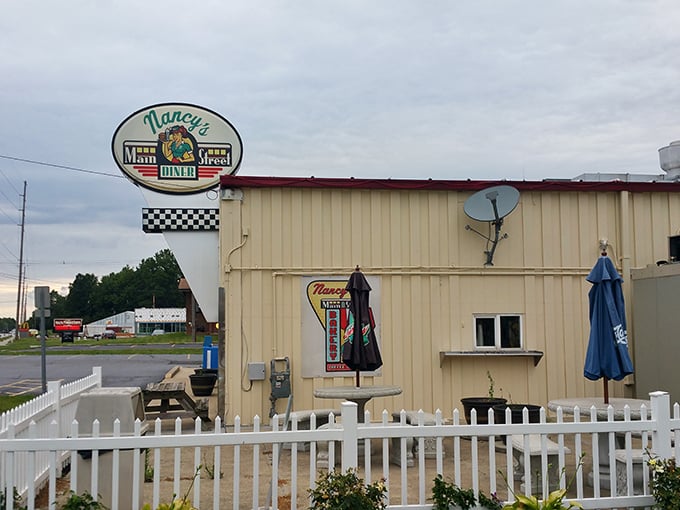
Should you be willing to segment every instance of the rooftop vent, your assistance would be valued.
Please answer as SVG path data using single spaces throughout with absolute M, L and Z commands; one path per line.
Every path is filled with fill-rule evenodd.
M 673 141 L 667 146 L 659 149 L 659 154 L 660 166 L 667 174 L 665 179 L 670 180 L 676 180 L 680 179 L 680 141 Z

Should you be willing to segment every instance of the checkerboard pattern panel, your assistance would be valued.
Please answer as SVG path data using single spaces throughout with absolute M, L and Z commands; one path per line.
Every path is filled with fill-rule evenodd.
M 142 208 L 142 227 L 144 232 L 149 233 L 161 233 L 167 231 L 201 231 L 218 230 L 219 226 L 219 210 L 215 209 L 189 208 L 185 209 L 167 208 Z

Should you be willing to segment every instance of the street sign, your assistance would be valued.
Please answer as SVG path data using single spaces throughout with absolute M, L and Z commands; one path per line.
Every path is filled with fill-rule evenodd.
M 38 286 L 34 288 L 34 303 L 36 308 L 41 309 L 50 309 L 50 292 L 48 286 Z

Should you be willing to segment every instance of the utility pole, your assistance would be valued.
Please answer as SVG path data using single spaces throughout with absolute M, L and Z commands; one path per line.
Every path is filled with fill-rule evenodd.
M 15 334 L 15 340 L 18 340 L 19 336 L 20 316 L 22 297 L 23 259 L 24 237 L 25 215 L 27 182 L 24 180 L 23 193 L 23 197 L 21 223 L 20 247 L 19 264 L 18 285 L 17 300 Z

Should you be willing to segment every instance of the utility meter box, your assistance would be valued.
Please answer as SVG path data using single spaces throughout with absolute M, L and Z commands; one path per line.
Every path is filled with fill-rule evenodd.
M 92 436 L 92 424 L 95 419 L 100 422 L 99 435 L 103 437 L 111 437 L 113 433 L 113 424 L 117 418 L 120 422 L 120 432 L 122 436 L 134 434 L 135 419 L 141 420 L 141 434 L 146 433 L 149 427 L 145 417 L 143 396 L 140 387 L 108 387 L 95 389 L 82 394 L 77 405 L 75 418 L 78 422 L 78 433 L 80 437 Z M 142 507 L 143 479 L 143 468 L 137 480 L 133 480 L 133 468 L 134 450 L 120 451 L 118 501 L 119 508 L 133 508 L 133 484 L 138 487 L 138 508 Z M 98 500 L 108 507 L 112 507 L 112 483 L 113 469 L 111 452 L 102 450 L 98 456 L 98 479 L 97 492 L 102 497 Z M 78 474 L 77 481 L 79 493 L 86 491 L 91 492 L 92 451 L 78 451 Z M 144 454 L 140 451 L 139 465 L 144 467 Z
M 265 362 L 249 362 L 248 365 L 248 376 L 250 381 L 254 381 L 265 380 Z
M 283 358 L 275 358 L 271 360 L 270 365 L 271 398 L 276 399 L 289 397 L 291 393 L 290 370 L 290 364 L 288 356 Z

